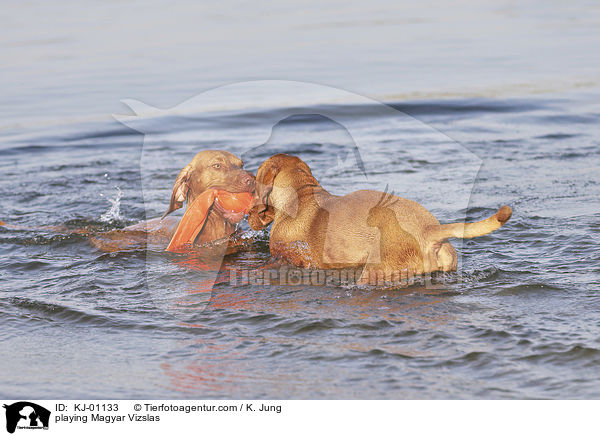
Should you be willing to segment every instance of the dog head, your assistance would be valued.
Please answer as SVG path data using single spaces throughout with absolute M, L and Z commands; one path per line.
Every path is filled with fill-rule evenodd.
M 258 167 L 253 201 L 250 207 L 248 222 L 252 229 L 257 230 L 264 228 L 270 224 L 274 219 L 276 211 L 282 211 L 293 217 L 297 211 L 298 189 L 307 185 L 318 185 L 308 165 L 299 158 L 285 154 L 276 154 L 265 161 Z
M 163 217 L 182 207 L 184 200 L 191 204 L 196 197 L 209 188 L 218 189 L 230 192 L 252 192 L 254 188 L 254 176 L 243 169 L 243 163 L 241 159 L 229 152 L 216 150 L 205 150 L 196 154 L 190 163 L 181 170 L 174 184 L 169 206 Z

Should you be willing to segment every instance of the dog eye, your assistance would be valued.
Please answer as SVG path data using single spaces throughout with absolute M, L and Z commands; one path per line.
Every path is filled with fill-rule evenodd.
M 213 168 L 218 169 L 221 167 L 221 164 L 217 163 L 215 164 L 213 164 Z

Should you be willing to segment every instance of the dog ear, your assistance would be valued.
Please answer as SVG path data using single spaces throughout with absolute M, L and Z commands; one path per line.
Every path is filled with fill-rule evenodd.
M 162 219 L 172 212 L 182 207 L 184 201 L 186 201 L 189 189 L 188 181 L 192 172 L 192 168 L 191 164 L 189 164 L 183 168 L 178 175 L 174 184 L 171 197 L 169 206 L 166 212 L 161 218 Z
M 248 222 L 253 230 L 258 230 L 264 228 L 273 221 L 274 215 L 274 209 L 269 203 L 269 196 L 273 189 L 274 180 L 279 171 L 279 165 L 271 159 L 260 166 L 257 172 L 255 184 L 255 192 L 254 199 L 249 212 Z
M 269 205 L 268 200 L 269 196 L 273 189 L 274 180 L 280 169 L 276 162 L 270 161 L 265 162 L 264 167 L 262 166 L 258 169 L 255 183 L 255 187 L 257 203 L 263 205 L 265 211 Z

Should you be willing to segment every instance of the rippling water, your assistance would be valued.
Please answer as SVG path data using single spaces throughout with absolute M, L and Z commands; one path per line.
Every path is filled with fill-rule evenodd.
M 397 108 L 434 124 L 444 125 L 447 136 L 460 137 L 463 145 L 483 159 L 467 214 L 473 220 L 490 214 L 499 204 L 512 204 L 516 214 L 506 226 L 493 234 L 462 244 L 462 280 L 450 277 L 447 286 L 433 290 L 418 286 L 400 290 L 376 290 L 347 287 L 230 285 L 227 281 L 216 285 L 210 303 L 178 317 L 172 298 L 186 298 L 186 289 L 166 300 L 171 309 L 164 311 L 160 286 L 146 283 L 146 252 L 100 253 L 82 236 L 43 231 L 1 229 L 3 289 L 1 307 L 6 368 L 13 374 L 23 367 L 36 374 L 46 374 L 37 391 L 44 396 L 162 396 L 348 398 L 531 398 L 590 397 L 598 393 L 597 367 L 600 362 L 598 330 L 599 194 L 598 112 L 583 110 L 580 100 L 538 98 L 525 100 L 452 100 L 397 104 Z M 6 221 L 23 226 L 62 225 L 72 228 L 116 229 L 146 218 L 139 171 L 142 135 L 109 125 L 75 138 L 29 140 L 3 149 L 1 189 Z M 366 152 L 387 162 L 367 171 L 371 184 L 379 172 L 407 180 L 396 192 L 424 203 L 448 222 L 460 215 L 451 196 L 440 197 L 423 181 L 452 164 L 452 157 L 431 153 L 430 142 L 411 144 L 413 152 L 424 156 L 410 163 L 403 159 L 406 150 L 392 146 L 380 132 L 387 120 L 370 120 L 374 140 Z M 318 143 L 315 138 L 339 136 L 339 127 L 319 117 L 281 122 L 275 145 L 268 143 L 256 153 L 244 153 L 250 170 L 278 148 L 302 155 L 332 192 L 354 189 L 364 181 L 359 170 L 345 174 L 327 172 L 337 150 L 348 143 Z M 154 214 L 159 214 L 166 205 L 175 173 L 199 149 L 208 145 L 244 154 L 235 138 L 245 138 L 243 126 L 230 135 L 217 118 L 210 130 L 223 134 L 225 144 L 163 140 L 161 147 L 182 164 L 150 175 L 159 187 Z M 254 231 L 255 249 L 226 259 L 230 268 L 254 268 L 268 261 L 267 233 Z M 193 119 L 158 119 L 153 122 L 167 126 L 174 124 L 191 137 L 203 135 Z M 29 380 L 3 379 L 6 394 L 17 397 L 28 392 Z M 361 107 L 345 108 L 361 121 Z M 173 260 L 157 251 L 164 263 Z
M 14 100 L 17 113 L 3 129 L 0 150 L 0 219 L 23 229 L 0 228 L 0 308 L 2 352 L 1 388 L 3 397 L 313 398 L 597 398 L 600 393 L 600 253 L 600 89 L 590 86 L 582 90 L 568 87 L 537 95 L 408 99 L 393 96 L 385 99 L 407 122 L 405 131 L 367 105 L 330 102 L 327 106 L 302 103 L 310 111 L 339 113 L 363 140 L 359 151 L 366 163 L 366 175 L 347 158 L 354 144 L 346 128 L 320 115 L 287 117 L 277 103 L 239 98 L 215 113 L 158 114 L 137 122 L 153 133 L 145 136 L 115 121 L 67 117 L 34 127 L 37 114 L 26 114 L 43 91 Z M 98 252 L 84 235 L 69 233 L 68 229 L 112 230 L 161 214 L 168 204 L 171 186 L 178 171 L 202 148 L 220 148 L 241 155 L 252 172 L 270 155 L 281 150 L 304 158 L 325 188 L 338 195 L 367 187 L 383 190 L 388 183 L 397 194 L 421 202 L 443 222 L 487 217 L 503 204 L 512 205 L 515 214 L 503 228 L 488 236 L 454 244 L 460 252 L 460 274 L 447 274 L 445 285 L 435 289 L 417 285 L 404 289 L 371 289 L 348 286 L 232 285 L 220 275 L 211 294 L 199 273 L 197 282 L 177 278 L 197 265 L 184 258 L 164 254 L 160 247 L 109 254 Z M 252 242 L 252 249 L 227 258 L 222 269 L 257 269 L 268 261 L 268 233 L 250 231 L 246 223 L 240 228 Z M 381 86 L 389 97 L 398 90 L 391 75 Z M 266 137 L 256 126 L 283 118 Z M 69 95 L 62 110 L 78 108 L 77 96 Z M 63 231 L 43 230 L 39 226 L 61 226 Z M 48 43 L 69 47 L 69 39 Z M 150 76 L 144 86 L 160 82 Z M 336 28 L 328 21 L 324 33 Z M 349 23 L 350 30 L 366 24 Z M 104 79 L 87 78 L 92 85 Z

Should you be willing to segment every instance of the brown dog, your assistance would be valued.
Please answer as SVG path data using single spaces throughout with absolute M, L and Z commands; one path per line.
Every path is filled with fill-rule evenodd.
M 257 171 L 255 195 L 248 219 L 251 228 L 258 230 L 273 222 L 270 234 L 270 249 L 272 256 L 286 261 L 298 267 L 328 269 L 348 268 L 362 270 L 359 282 L 364 283 L 373 282 L 373 277 L 382 278 L 387 281 L 397 281 L 402 278 L 437 271 L 451 271 L 457 268 L 457 255 L 447 238 L 471 238 L 487 234 L 501 227 L 511 217 L 511 207 L 504 206 L 493 216 L 482 221 L 465 224 L 461 223 L 441 225 L 433 215 L 416 202 L 387 193 L 365 190 L 352 193 L 342 197 L 329 194 L 313 176 L 308 165 L 296 157 L 283 154 L 278 154 L 263 162 Z
M 190 163 L 181 170 L 175 181 L 169 206 L 162 219 L 175 210 L 181 208 L 184 201 L 189 205 L 193 203 L 197 196 L 209 188 L 222 190 L 235 193 L 242 192 L 253 192 L 255 176 L 243 169 L 243 163 L 241 159 L 229 152 L 213 150 L 206 150 L 196 154 Z M 240 220 L 240 216 L 234 216 L 220 207 L 217 201 L 209 212 L 205 225 L 195 241 L 200 243 L 214 241 L 231 235 L 235 230 L 235 224 Z
M 94 236 L 91 240 L 95 246 L 103 251 L 113 252 L 138 246 L 141 238 L 148 237 L 149 242 L 162 242 L 171 238 L 175 232 L 179 220 L 166 218 L 168 214 L 182 207 L 183 203 L 187 201 L 188 206 L 193 203 L 197 196 L 211 188 L 224 190 L 230 192 L 252 192 L 254 188 L 254 176 L 243 169 L 243 163 L 241 159 L 229 152 L 217 150 L 205 150 L 196 154 L 190 163 L 179 172 L 174 184 L 169 206 L 162 218 L 151 220 L 127 227 L 121 230 L 108 232 Z M 221 207 L 216 201 L 209 211 L 205 224 L 194 242 L 200 244 L 222 240 L 233 234 L 236 228 L 236 224 L 242 217 L 233 215 Z
M 69 233 L 74 233 L 90 236 L 91 243 L 99 249 L 106 252 L 113 252 L 146 248 L 146 242 L 166 245 L 176 230 L 179 219 L 165 216 L 182 207 L 185 201 L 190 204 L 203 192 L 210 188 L 220 189 L 231 192 L 252 192 L 254 188 L 254 176 L 243 169 L 243 163 L 241 159 L 229 152 L 216 150 L 205 150 L 196 154 L 190 163 L 181 170 L 175 181 L 169 206 L 162 218 L 153 219 L 117 230 L 98 233 L 88 228 L 72 230 L 59 226 L 41 227 L 37 229 Z M 196 239 L 194 243 L 208 243 L 229 237 L 236 229 L 235 223 L 242 219 L 221 208 L 216 201 L 208 214 L 205 224 Z M 24 227 L 7 225 L 0 220 L 0 224 L 12 229 L 31 230 Z

